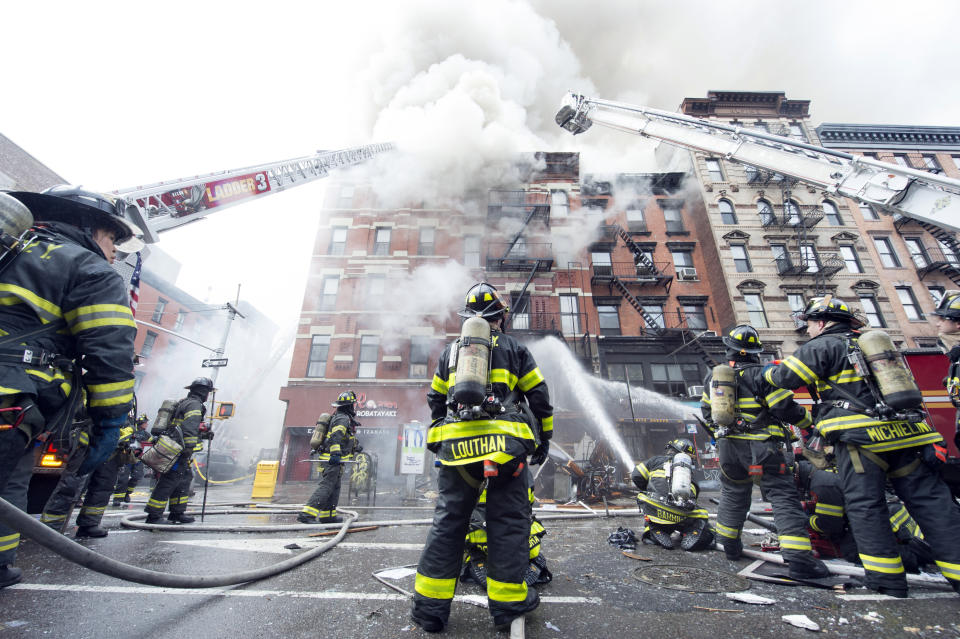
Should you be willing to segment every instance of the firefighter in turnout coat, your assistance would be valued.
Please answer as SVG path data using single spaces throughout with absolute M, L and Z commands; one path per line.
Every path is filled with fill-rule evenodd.
M 887 480 L 915 520 L 932 550 L 935 562 L 954 589 L 960 593 L 960 547 L 955 540 L 960 527 L 960 510 L 940 476 L 937 467 L 943 441 L 939 433 L 924 421 L 905 414 L 878 413 L 879 400 L 866 379 L 852 365 L 847 355 L 857 355 L 862 323 L 842 300 L 826 296 L 811 299 L 799 317 L 806 321 L 811 339 L 778 366 L 768 365 L 763 372 L 765 380 L 780 388 L 793 389 L 805 386 L 819 399 L 815 412 L 816 429 L 833 447 L 848 518 L 866 574 L 866 586 L 894 597 L 907 597 L 907 581 L 896 538 L 891 528 L 885 494 Z
M 439 632 L 447 625 L 472 512 L 484 485 L 487 492 L 486 513 L 487 550 L 486 585 L 490 612 L 497 627 L 502 627 L 539 605 L 538 593 L 523 581 L 529 566 L 529 541 L 532 513 L 528 495 L 530 478 L 525 470 L 527 455 L 534 454 L 529 463 L 540 464 L 547 458 L 553 425 L 553 411 L 544 379 L 528 349 L 502 331 L 502 323 L 509 309 L 493 286 L 483 281 L 468 291 L 464 308 L 459 314 L 476 327 L 475 317 L 489 322 L 487 383 L 483 403 L 469 406 L 457 402 L 457 369 L 450 356 L 465 357 L 457 342 L 447 346 L 440 357 L 427 398 L 433 421 L 428 434 L 428 447 L 439 456 L 438 498 L 432 526 L 416 574 L 412 619 L 427 632 Z M 526 399 L 529 413 L 519 402 Z
M 88 443 L 85 473 L 102 463 L 116 448 L 120 430 L 132 405 L 134 384 L 133 363 L 136 327 L 130 311 L 125 283 L 110 265 L 119 250 L 136 251 L 144 246 L 136 236 L 139 230 L 125 219 L 124 203 L 103 195 L 71 187 L 55 187 L 39 194 L 26 192 L 0 193 L 0 211 L 5 225 L 13 216 L 36 219 L 32 237 L 23 235 L 16 248 L 6 253 L 0 266 L 0 348 L 0 495 L 15 505 L 24 509 L 34 453 L 32 444 L 41 436 L 62 436 L 85 395 L 92 428 L 86 434 Z M 20 581 L 20 570 L 13 566 L 20 534 L 0 525 L 0 588 Z
M 738 325 L 722 338 L 736 381 L 736 416 L 729 426 L 719 428 L 713 420 L 711 398 L 712 370 L 704 381 L 704 391 L 701 401 L 701 411 L 718 443 L 718 451 L 721 474 L 721 495 L 716 524 L 716 533 L 728 559 L 737 561 L 742 555 L 741 531 L 749 509 L 755 479 L 759 482 L 766 499 L 771 502 L 782 556 L 789 562 L 789 575 L 797 579 L 823 578 L 830 574 L 824 563 L 814 557 L 806 526 L 806 520 L 783 449 L 790 439 L 789 430 L 782 425 L 792 424 L 802 429 L 811 426 L 811 417 L 807 410 L 795 401 L 792 392 L 775 386 L 763 379 L 759 356 L 763 349 L 758 332 L 751 325 Z
M 357 443 L 355 434 L 358 423 L 355 419 L 357 397 L 353 391 L 347 391 L 340 394 L 332 404 L 336 409 L 330 420 L 327 433 L 319 452 L 319 466 L 320 480 L 316 489 L 298 515 L 298 521 L 302 523 L 339 523 L 344 520 L 336 512 L 340 494 L 343 469 L 343 460 L 352 460 L 354 453 L 363 450 Z

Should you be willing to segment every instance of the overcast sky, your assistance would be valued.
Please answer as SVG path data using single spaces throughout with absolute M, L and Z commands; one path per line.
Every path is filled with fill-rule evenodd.
M 453 0 L 370 2 L 233 2 L 16 2 L 3 5 L 1 132 L 70 181 L 105 191 L 377 141 L 394 140 L 406 155 L 378 163 L 385 198 L 425 190 L 450 199 L 479 179 L 495 180 L 498 161 L 522 150 L 581 150 L 584 170 L 652 170 L 639 138 L 595 130 L 576 139 L 558 130 L 551 120 L 567 88 L 673 111 L 684 97 L 702 97 L 710 89 L 775 90 L 812 102 L 813 121 L 959 126 L 956 35 L 960 3 L 887 1 L 803 2 L 588 2 L 570 0 L 458 2 Z M 285 326 L 297 320 L 323 186 L 319 183 L 231 209 L 162 236 L 161 246 L 184 264 L 179 285 L 193 295 L 217 303 L 233 298 L 240 283 L 242 297 Z

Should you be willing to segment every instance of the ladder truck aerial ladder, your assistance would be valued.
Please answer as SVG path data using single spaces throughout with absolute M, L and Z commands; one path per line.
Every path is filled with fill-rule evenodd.
M 317 180 L 327 176 L 331 170 L 360 164 L 379 154 L 394 149 L 391 143 L 380 143 L 332 151 L 317 151 L 314 155 L 151 184 L 115 190 L 111 194 L 126 203 L 126 216 L 144 232 L 143 239 L 148 244 L 158 242 L 158 234 L 197 220 L 219 210 Z
M 585 132 L 594 124 L 661 141 L 671 145 L 713 155 L 788 177 L 831 193 L 871 205 L 882 212 L 901 215 L 925 223 L 960 232 L 960 180 L 825 148 L 770 134 L 646 107 L 594 98 L 571 92 L 566 95 L 555 118 L 557 124 L 575 135 Z

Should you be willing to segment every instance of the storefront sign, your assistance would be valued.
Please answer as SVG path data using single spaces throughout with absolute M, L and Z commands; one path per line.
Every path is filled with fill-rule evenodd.
M 400 469 L 400 474 L 422 474 L 424 470 L 424 464 L 426 449 L 426 439 L 427 429 L 425 424 L 414 421 L 403 425 L 401 448 Z

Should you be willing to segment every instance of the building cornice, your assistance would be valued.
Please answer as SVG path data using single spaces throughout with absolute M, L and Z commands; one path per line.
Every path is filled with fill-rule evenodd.
M 815 129 L 822 145 L 827 147 L 923 150 L 960 150 L 960 127 L 892 125 L 866 125 L 835 123 L 823 123 Z

